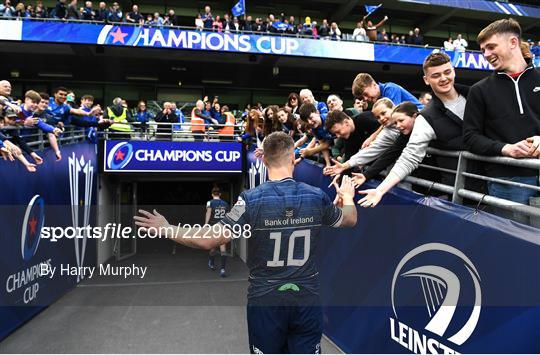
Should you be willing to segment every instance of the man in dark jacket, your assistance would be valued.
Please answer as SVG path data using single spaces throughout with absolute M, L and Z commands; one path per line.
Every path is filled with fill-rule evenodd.
M 108 10 L 105 2 L 100 2 L 99 5 L 99 7 L 94 20 L 106 22 L 108 18 L 109 14 L 109 12 Z
M 469 95 L 464 120 L 464 142 L 467 149 L 476 154 L 490 156 L 505 156 L 515 158 L 538 158 L 540 154 L 540 73 L 525 62 L 520 48 L 521 36 L 521 28 L 514 19 L 504 19 L 493 22 L 481 31 L 478 36 L 478 42 L 487 60 L 496 69 L 493 74 L 472 86 Z M 538 186 L 538 169 L 533 169 L 492 163 L 486 165 L 486 172 L 488 176 L 535 186 Z M 529 204 L 529 198 L 538 195 L 537 191 L 514 186 L 491 182 L 487 184 L 490 195 L 524 204 Z
M 155 118 L 155 121 L 159 123 L 178 123 L 178 117 L 175 113 L 172 107 L 172 103 L 166 102 L 165 101 L 163 110 L 158 113 Z M 157 131 L 158 135 L 158 139 L 167 140 L 171 140 L 172 125 L 158 125 Z
M 384 194 L 415 170 L 425 157 L 429 146 L 445 150 L 464 150 L 462 129 L 464 113 L 468 94 L 468 87 L 454 84 L 455 76 L 455 71 L 448 55 L 442 52 L 429 54 L 424 61 L 423 66 L 425 83 L 430 86 L 434 94 L 433 98 L 426 108 L 422 110 L 415 120 L 414 127 L 406 147 L 390 172 L 382 183 L 375 189 L 365 190 L 366 196 L 360 201 L 363 207 L 372 207 L 376 206 Z M 456 161 L 438 157 L 437 162 L 439 166 L 455 170 Z M 449 185 L 454 185 L 454 177 L 442 175 L 442 182 Z M 471 189 L 481 190 L 481 186 L 473 185 Z
M 53 11 L 54 11 L 54 17 L 60 19 L 65 19 L 67 15 L 67 13 L 66 0 L 58 0 Z

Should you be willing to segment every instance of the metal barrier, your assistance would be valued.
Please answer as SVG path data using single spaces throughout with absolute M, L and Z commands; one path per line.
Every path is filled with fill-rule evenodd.
M 146 141 L 157 140 L 188 141 L 198 140 L 237 141 L 241 134 L 243 126 L 239 124 L 235 125 L 227 124 L 192 124 L 191 122 L 183 123 L 175 123 L 150 121 L 146 123 L 136 122 L 129 122 L 132 132 L 115 131 L 108 129 L 103 132 L 104 139 L 110 139 L 116 135 L 123 135 L 134 140 L 148 140 Z M 223 131 L 224 128 L 234 128 L 226 132 Z M 197 130 L 192 130 L 195 125 Z M 199 129 L 204 125 L 204 130 Z
M 50 146 L 46 133 L 34 127 L 21 127 L 7 126 L 2 128 L 3 131 L 14 132 L 23 138 L 29 147 L 31 147 L 36 150 L 41 151 Z M 72 126 L 66 126 L 64 131 L 57 139 L 58 145 L 65 145 L 78 143 L 83 141 L 87 138 L 83 128 Z
M 540 208 L 534 206 L 526 205 L 473 191 L 465 188 L 465 182 L 467 178 L 499 183 L 533 190 L 540 192 L 540 187 L 501 179 L 494 178 L 468 172 L 467 169 L 468 162 L 472 160 L 482 162 L 492 163 L 536 169 L 540 170 L 540 159 L 517 159 L 506 157 L 490 157 L 477 155 L 466 151 L 445 151 L 428 147 L 428 154 L 438 156 L 456 158 L 458 162 L 456 170 L 446 169 L 434 166 L 424 164 L 420 164 L 419 167 L 446 173 L 450 173 L 456 176 L 454 185 L 452 186 L 438 182 L 410 176 L 403 180 L 414 185 L 436 190 L 442 192 L 451 196 L 452 203 L 463 204 L 463 199 L 467 199 L 481 203 L 515 213 L 519 216 L 523 216 L 536 218 L 540 218 Z

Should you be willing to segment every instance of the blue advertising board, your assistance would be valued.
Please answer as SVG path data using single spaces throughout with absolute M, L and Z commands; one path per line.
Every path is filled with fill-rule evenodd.
M 105 172 L 123 173 L 128 172 L 202 172 L 225 173 L 242 173 L 242 144 L 237 142 L 180 142 L 158 141 L 124 141 L 112 140 L 104 142 L 104 155 L 103 163 Z
M 20 163 L 0 161 L 0 180 L 2 185 L 0 200 L 0 340 L 71 289 L 81 280 L 81 275 L 56 273 L 52 275 L 46 272 L 52 268 L 96 266 L 96 244 L 85 235 L 80 238 L 65 238 L 54 241 L 42 237 L 43 229 L 54 228 L 64 229 L 94 225 L 95 217 L 97 166 L 95 145 L 86 143 L 62 147 L 63 159 L 57 162 L 53 150 L 47 150 L 41 154 L 44 162 L 35 173 L 29 173 Z
M 337 41 L 257 34 L 227 33 L 187 30 L 168 28 L 136 26 L 70 23 L 33 21 L 18 21 L 0 20 L 0 40 L 23 41 L 46 43 L 75 43 L 82 44 L 173 49 L 257 54 L 264 55 L 278 55 L 353 60 L 375 62 L 421 65 L 427 55 L 438 49 L 400 45 L 347 41 Z M 492 70 L 491 66 L 480 53 L 471 51 L 461 52 L 448 52 L 455 67 L 476 70 Z
M 388 193 L 376 208 L 358 208 L 358 224 L 353 228 L 327 229 L 319 242 L 317 258 L 321 284 L 320 292 L 324 315 L 324 333 L 346 353 L 540 353 L 540 330 L 537 325 L 540 320 L 540 244 L 539 230 L 500 217 L 434 198 L 428 198 L 396 187 Z M 322 175 L 320 165 L 305 160 L 296 165 L 294 179 L 322 188 L 333 198 L 336 193 L 327 187 L 331 179 Z M 248 155 L 249 179 L 257 185 L 265 181 L 265 172 L 252 154 Z M 377 182 L 365 184 L 361 189 L 375 187 Z

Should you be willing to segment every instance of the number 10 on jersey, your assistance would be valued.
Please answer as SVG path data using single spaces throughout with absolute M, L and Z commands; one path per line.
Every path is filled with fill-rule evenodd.
M 282 234 L 281 232 L 274 232 L 270 233 L 270 239 L 274 240 L 274 246 L 273 259 L 267 262 L 268 267 L 298 266 L 303 266 L 309 258 L 310 248 L 310 229 L 304 229 L 295 231 L 290 235 L 288 243 L 287 254 L 287 263 L 283 260 L 279 260 L 281 248 Z M 303 255 L 302 259 L 294 259 L 294 248 L 295 244 L 299 238 L 304 238 L 304 246 Z

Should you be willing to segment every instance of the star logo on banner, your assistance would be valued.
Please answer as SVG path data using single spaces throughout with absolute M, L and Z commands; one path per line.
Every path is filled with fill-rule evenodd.
M 125 152 L 124 154 L 121 150 L 118 150 L 115 154 L 115 160 L 118 161 L 123 160 L 125 156 Z
M 125 44 L 125 37 L 128 36 L 128 33 L 123 33 L 119 27 L 118 26 L 115 32 L 111 32 L 111 36 L 113 37 L 113 41 L 112 44 L 114 44 L 118 42 Z

